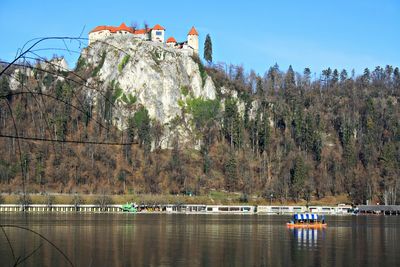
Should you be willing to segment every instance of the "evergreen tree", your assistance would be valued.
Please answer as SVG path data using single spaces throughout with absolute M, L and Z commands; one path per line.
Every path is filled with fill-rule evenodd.
M 304 82 L 306 87 L 308 87 L 310 85 L 311 77 L 311 72 L 310 67 L 309 69 L 308 67 L 304 69 L 303 74 Z
M 295 94 L 296 96 L 295 89 L 296 85 L 295 80 L 295 74 L 291 65 L 290 65 L 286 74 L 284 78 L 284 94 L 286 98 L 286 100 L 291 102 L 295 100 Z
M 339 80 L 339 73 L 337 69 L 333 69 L 335 70 L 332 72 L 332 85 L 336 85 Z
M 267 73 L 268 85 L 268 87 L 271 92 L 272 93 L 276 91 L 280 85 L 281 72 L 277 63 L 274 63 L 276 64 L 272 67 L 270 67 Z
M 386 205 L 394 205 L 396 201 L 397 189 L 399 181 L 398 177 L 399 173 L 399 162 L 396 158 L 396 148 L 393 143 L 388 143 L 383 147 L 380 158 L 381 168 L 381 183 L 383 198 Z
M 400 72 L 398 67 L 397 66 L 394 70 L 393 75 L 394 85 L 395 89 L 400 90 Z
M 235 191 L 237 182 L 237 163 L 235 153 L 232 151 L 231 155 L 225 163 L 225 180 L 226 188 L 230 191 Z
M 7 80 L 4 76 L 1 80 L 0 78 L 0 97 L 7 95 L 11 91 L 10 88 L 8 78 Z
M 207 34 L 204 45 L 204 59 L 210 64 L 212 61 L 212 43 L 211 38 L 209 34 Z
M 292 124 L 292 137 L 294 140 L 297 146 L 302 147 L 303 147 L 303 143 L 305 136 L 304 130 L 305 130 L 304 122 L 303 113 L 301 109 L 299 109 L 295 111 L 294 117 L 291 124 Z
M 242 135 L 243 126 L 243 122 L 239 114 L 236 102 L 233 98 L 228 98 L 225 102 L 225 110 L 223 114 L 223 131 L 227 140 L 231 144 L 231 148 L 236 147 L 240 147 L 242 141 L 243 133 Z
M 315 132 L 313 120 L 312 116 L 309 112 L 306 116 L 304 126 L 304 137 L 303 135 L 304 142 L 303 147 L 307 152 L 311 151 L 314 143 L 314 138 Z
M 304 188 L 304 184 L 307 178 L 307 169 L 303 159 L 301 156 L 297 156 L 295 160 L 293 168 L 291 170 L 291 186 L 292 194 L 295 199 L 298 199 Z
M 144 148 L 144 150 L 146 153 L 150 151 L 151 142 L 150 129 L 150 118 L 147 110 L 145 107 L 141 107 L 138 111 L 136 111 L 133 117 L 134 125 L 137 131 L 137 134 L 139 141 L 140 146 Z
M 332 71 L 330 67 L 328 69 L 324 70 L 322 70 L 322 73 L 324 85 L 325 87 L 329 87 L 331 85 Z
M 354 142 L 352 136 L 352 129 L 349 124 L 348 124 L 344 126 L 343 133 L 343 143 L 342 141 L 343 149 L 343 153 L 344 165 L 346 168 L 350 168 L 354 166 L 356 162 L 355 161 L 355 151 Z
M 263 90 L 262 81 L 261 77 L 257 77 L 256 80 L 256 93 L 258 96 L 262 96 L 263 94 Z
M 171 181 L 175 183 L 175 184 L 178 188 L 171 190 L 175 193 L 179 193 L 182 190 L 184 189 L 185 180 L 186 178 L 184 170 L 184 162 L 182 154 L 181 149 L 179 146 L 179 143 L 178 138 L 175 137 L 173 140 L 173 147 L 171 153 L 170 159 L 167 165 L 167 168 L 170 174 L 170 177 Z
M 370 71 L 367 67 L 366 69 L 365 67 L 364 72 L 362 76 L 362 81 L 364 86 L 365 86 L 369 85 L 370 81 Z
M 346 70 L 344 69 L 343 69 L 340 74 L 340 81 L 341 83 L 345 82 L 348 78 L 348 74 Z
M 258 123 L 258 141 L 259 151 L 261 154 L 265 151 L 266 151 L 269 144 L 270 138 L 270 125 L 269 118 L 266 107 L 265 108 L 266 103 L 261 108 L 262 110 L 258 112 L 262 113 L 260 117 L 258 114 L 257 119 L 261 120 Z
M 285 80 L 285 85 L 284 83 L 285 90 L 293 90 L 295 86 L 295 74 L 291 65 L 290 65 L 287 72 L 286 71 Z

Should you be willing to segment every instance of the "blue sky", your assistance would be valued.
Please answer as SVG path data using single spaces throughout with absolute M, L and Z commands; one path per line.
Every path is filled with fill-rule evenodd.
M 150 26 L 159 23 L 167 29 L 166 36 L 173 36 L 178 40 L 184 40 L 189 29 L 193 24 L 198 30 L 200 35 L 201 55 L 205 36 L 210 33 L 213 43 L 213 52 L 214 62 L 222 62 L 243 65 L 247 71 L 253 69 L 260 74 L 264 73 L 268 68 L 277 62 L 282 70 L 286 70 L 290 64 L 300 73 L 306 66 L 318 74 L 327 67 L 350 70 L 354 68 L 357 73 L 361 73 L 365 67 L 373 68 L 378 65 L 387 65 L 400 66 L 400 37 L 399 33 L 400 19 L 400 1 L 392 0 L 383 0 L 293 1 L 286 0 L 278 1 L 160 1 L 156 0 L 146 1 L 26 1 L 1 0 L 0 5 L 0 29 L 2 33 L 2 39 L 0 43 L 0 59 L 10 61 L 15 57 L 17 49 L 22 47 L 25 42 L 33 38 L 47 36 L 77 36 L 83 31 L 83 37 L 96 25 L 119 25 L 122 21 L 128 25 L 135 21 L 141 26 L 145 20 Z M 68 48 L 79 50 L 78 46 L 68 42 L 64 43 L 42 43 L 41 48 L 50 47 Z M 77 55 L 59 51 L 38 51 L 41 55 L 64 54 L 72 66 Z

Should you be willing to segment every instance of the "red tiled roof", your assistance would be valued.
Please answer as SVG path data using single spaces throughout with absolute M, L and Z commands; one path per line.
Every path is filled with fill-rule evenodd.
M 145 34 L 146 33 L 146 29 L 138 29 L 140 30 L 136 30 L 135 29 L 134 34 Z M 149 28 L 148 27 L 147 32 L 149 32 L 153 29 Z
M 176 43 L 176 41 L 174 37 L 169 37 L 166 42 L 167 43 Z
M 118 31 L 122 30 L 127 31 L 133 33 L 133 29 L 131 27 L 127 27 L 125 23 L 122 23 L 122 24 L 114 30 Z
M 95 27 L 92 31 L 89 32 L 95 32 L 104 30 L 108 30 L 108 26 L 99 26 Z
M 132 33 L 134 33 L 133 29 L 125 25 L 127 24 L 123 23 L 121 25 L 117 27 L 111 26 L 98 26 L 94 28 L 90 33 L 105 30 L 107 30 L 111 32 L 112 33 L 114 33 L 118 31 L 126 31 Z
M 197 35 L 198 37 L 198 33 L 194 26 L 190 29 L 190 30 L 188 34 L 189 35 Z
M 153 28 L 153 30 L 165 30 L 165 28 L 158 24 L 156 24 Z

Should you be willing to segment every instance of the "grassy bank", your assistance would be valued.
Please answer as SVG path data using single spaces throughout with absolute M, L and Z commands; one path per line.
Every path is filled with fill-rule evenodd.
M 307 205 L 306 201 L 300 201 L 296 202 L 292 201 L 287 201 L 283 202 L 276 200 L 271 200 L 256 196 L 249 196 L 246 203 L 241 198 L 241 194 L 237 193 L 232 193 L 217 191 L 212 191 L 207 195 L 197 196 L 175 195 L 130 194 L 120 195 L 106 195 L 84 194 L 52 194 L 48 195 L 38 194 L 30 194 L 28 198 L 32 204 L 71 204 L 78 200 L 82 204 L 95 204 L 101 201 L 113 204 L 122 204 L 127 202 L 131 202 L 151 204 L 155 204 L 160 203 L 164 204 L 168 203 L 173 204 L 206 204 L 231 205 L 235 204 L 250 205 Z M 326 197 L 318 200 L 311 200 L 309 205 L 336 205 L 340 203 L 349 203 L 347 196 L 343 195 Z M 14 204 L 20 202 L 21 195 L 11 194 L 3 194 L 0 201 L 4 204 Z

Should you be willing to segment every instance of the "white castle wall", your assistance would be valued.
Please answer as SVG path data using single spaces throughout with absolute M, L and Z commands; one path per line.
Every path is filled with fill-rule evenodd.
M 194 51 L 197 55 L 198 53 L 198 46 L 199 48 L 198 40 L 198 36 L 196 35 L 188 35 L 188 45 L 193 48 Z
M 164 32 L 166 31 L 162 30 L 152 30 L 151 33 L 151 41 L 157 42 L 161 42 L 164 43 Z
M 106 30 L 102 30 L 102 31 L 93 32 L 89 33 L 89 45 L 95 41 L 100 40 L 102 40 L 109 36 L 113 35 L 112 34 L 110 31 Z
M 119 36 L 124 35 L 132 34 L 136 38 L 143 40 L 150 40 L 154 42 L 159 42 L 164 43 L 165 34 L 165 30 L 153 30 L 149 33 L 139 34 L 133 34 L 127 31 L 119 31 L 112 33 L 108 30 L 100 30 L 102 31 L 90 32 L 89 35 L 89 45 L 94 42 L 98 40 L 103 40 L 110 36 L 115 35 Z M 199 43 L 197 35 L 187 35 L 187 44 L 184 44 L 182 48 L 185 50 L 193 50 L 193 53 L 198 54 Z M 169 43 L 168 46 L 172 47 L 176 44 L 172 43 Z M 159 35 L 156 34 L 159 33 Z
M 149 40 L 148 35 L 149 34 L 134 34 L 132 35 L 136 38 L 138 38 L 142 40 Z

